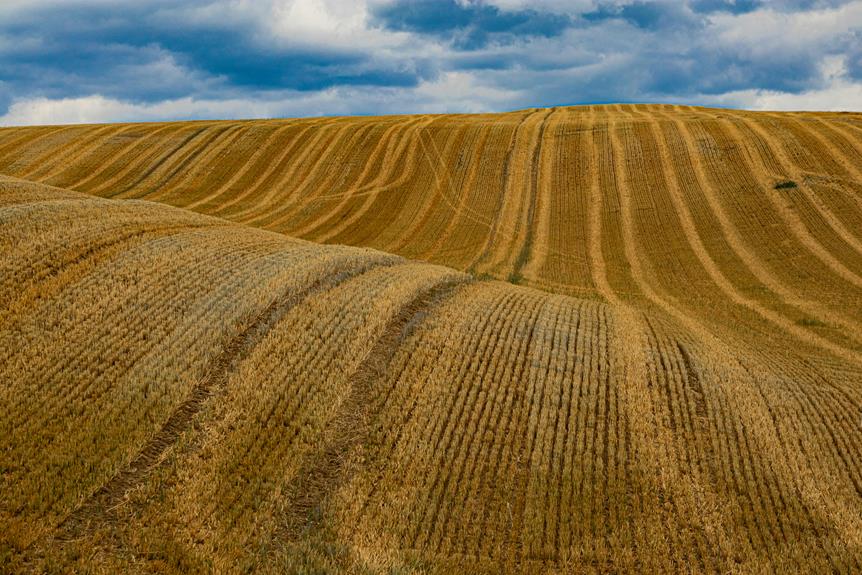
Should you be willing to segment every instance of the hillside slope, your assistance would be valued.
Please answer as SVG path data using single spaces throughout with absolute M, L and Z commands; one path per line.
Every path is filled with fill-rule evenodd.
M 862 568 L 861 365 L 848 347 L 832 353 L 802 338 L 793 347 L 725 329 L 715 334 L 694 320 L 655 306 L 638 306 L 616 293 L 608 303 L 475 278 L 457 271 L 364 248 L 318 245 L 152 202 L 105 200 L 5 177 L 0 184 L 0 558 L 7 570 L 114 572 L 520 572 L 655 572 L 854 571 Z
M 540 109 L 489 115 L 409 116 L 20 128 L 0 130 L 0 173 L 107 197 L 149 199 L 318 242 L 368 247 L 554 293 L 663 309 L 714 331 L 726 330 L 784 349 L 802 344 L 847 357 L 862 350 L 862 114 L 775 114 L 651 105 Z
M 757 113 L 684 107 L 623 105 L 528 110 L 504 114 L 0 128 L 0 308 L 0 572 L 490 572 L 857 572 L 862 570 L 862 114 Z

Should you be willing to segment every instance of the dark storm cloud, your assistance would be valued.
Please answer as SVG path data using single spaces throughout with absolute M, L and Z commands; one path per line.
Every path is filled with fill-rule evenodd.
M 535 36 L 552 37 L 560 35 L 571 23 L 569 16 L 532 10 L 503 11 L 496 6 L 477 3 L 466 4 L 450 0 L 399 0 L 390 4 L 382 5 L 373 11 L 373 22 L 391 30 L 406 31 L 435 36 L 447 41 L 453 41 L 458 48 L 467 50 L 480 48 L 491 42 L 511 42 L 518 38 Z
M 638 1 L 625 4 L 612 3 L 600 4 L 595 11 L 583 14 L 583 18 L 589 22 L 599 23 L 604 20 L 615 19 L 621 19 L 639 28 L 656 30 L 668 28 L 690 27 L 695 28 L 700 27 L 702 22 L 688 6 L 682 3 L 674 2 L 659 2 Z
M 700 13 L 725 12 L 739 14 L 753 11 L 762 6 L 763 2 L 760 0 L 695 0 L 690 4 L 693 11 Z

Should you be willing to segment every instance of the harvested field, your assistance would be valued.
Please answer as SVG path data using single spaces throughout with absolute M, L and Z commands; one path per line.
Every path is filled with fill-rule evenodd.
M 0 129 L 0 572 L 353 573 L 859 572 L 862 568 L 862 114 L 762 113 L 654 105 L 538 109 L 495 115 L 407 116 Z

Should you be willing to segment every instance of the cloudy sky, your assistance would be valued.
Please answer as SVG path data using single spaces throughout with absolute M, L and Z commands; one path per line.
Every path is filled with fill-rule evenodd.
M 0 125 L 198 118 L 278 117 L 341 114 L 502 111 L 528 107 L 613 102 L 666 102 L 764 109 L 829 109 L 862 110 L 862 0 L 653 0 L 0 0 Z

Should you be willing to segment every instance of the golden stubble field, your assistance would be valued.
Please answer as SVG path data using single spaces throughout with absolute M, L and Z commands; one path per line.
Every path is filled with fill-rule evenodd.
M 493 115 L 405 116 L 16 128 L 0 129 L 0 569 L 10 572 L 153 573 L 354 573 L 857 572 L 862 569 L 862 114 L 764 113 L 653 105 L 536 109 Z

